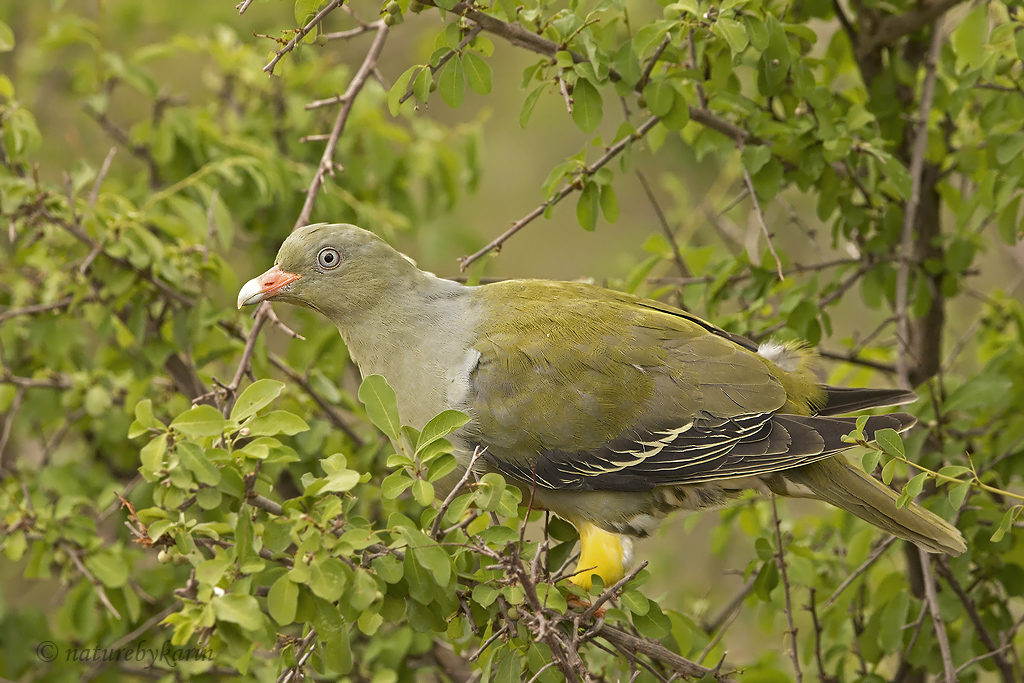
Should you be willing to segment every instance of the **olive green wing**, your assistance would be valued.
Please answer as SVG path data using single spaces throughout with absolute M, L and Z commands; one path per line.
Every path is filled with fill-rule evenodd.
M 476 444 L 486 447 L 489 464 L 509 476 L 550 489 L 645 490 L 662 484 L 688 484 L 773 472 L 822 459 L 848 446 L 840 438 L 854 427 L 848 420 L 780 414 L 787 402 L 787 392 L 771 367 L 745 344 L 688 314 L 622 294 L 581 284 L 515 281 L 479 288 L 484 310 L 493 312 L 481 321 L 476 347 L 481 357 L 471 379 Z

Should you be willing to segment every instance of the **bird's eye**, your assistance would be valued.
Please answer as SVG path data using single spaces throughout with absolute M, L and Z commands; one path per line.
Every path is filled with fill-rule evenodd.
M 317 256 L 317 261 L 319 266 L 325 269 L 332 269 L 336 267 L 340 264 L 340 255 L 336 249 L 328 247 L 321 250 Z

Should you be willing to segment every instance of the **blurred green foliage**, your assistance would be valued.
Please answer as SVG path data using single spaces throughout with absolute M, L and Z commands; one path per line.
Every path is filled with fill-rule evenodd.
M 932 3 L 950 13 L 924 12 L 910 0 L 854 4 L 763 0 L 628 2 L 423 3 L 404 0 L 337 8 L 301 39 L 296 30 L 331 4 L 320 0 L 255 3 L 240 17 L 228 3 L 188 7 L 120 0 L 91 4 L 54 0 L 0 9 L 0 215 L 6 231 L 0 282 L 0 675 L 15 680 L 229 679 L 296 680 L 302 673 L 354 680 L 563 680 L 561 669 L 611 680 L 655 680 L 695 673 L 666 652 L 721 668 L 705 675 L 771 682 L 801 675 L 839 681 L 915 680 L 944 674 L 943 634 L 959 681 L 1020 680 L 1024 575 L 1020 490 L 1024 492 L 1024 308 L 1020 303 L 1024 131 L 1024 12 L 1015 3 Z M 607 607 L 603 622 L 573 620 L 580 591 L 552 578 L 571 560 L 575 532 L 560 520 L 545 520 L 494 474 L 449 496 L 433 486 L 456 466 L 443 438 L 464 418 L 448 412 L 420 430 L 403 425 L 381 377 L 360 383 L 336 332 L 307 311 L 288 314 L 301 342 L 273 319 L 256 330 L 232 307 L 239 284 L 265 267 L 299 215 L 317 170 L 325 174 L 310 219 L 354 222 L 398 241 L 458 252 L 480 247 L 519 215 L 495 215 L 519 181 L 541 193 L 540 222 L 571 198 L 576 222 L 594 235 L 536 222 L 511 239 L 566 260 L 558 245 L 596 251 L 628 236 L 625 273 L 591 273 L 627 290 L 670 300 L 740 333 L 823 344 L 829 381 L 864 384 L 904 374 L 918 386 L 919 430 L 858 447 L 863 466 L 957 524 L 969 543 L 965 556 L 926 565 L 860 522 L 821 507 L 803 516 L 784 506 L 778 531 L 770 504 L 746 498 L 683 550 L 663 533 L 645 568 Z M 209 649 L 212 658 L 159 664 L 75 660 L 72 649 L 137 646 Z M 706 584 L 685 578 L 707 566 L 733 569 L 747 586 L 733 603 L 716 569 Z M 375 38 L 388 39 L 357 95 L 340 102 Z M 535 177 L 518 177 L 547 147 L 571 150 Z M 487 151 L 507 148 L 513 126 L 539 136 L 512 158 Z M 468 272 L 475 279 L 501 263 L 488 255 Z M 932 77 L 935 88 L 918 138 L 922 97 Z M 340 120 L 345 126 L 325 164 L 322 149 Z M 763 239 L 760 218 L 768 220 L 779 264 Z M 484 208 L 471 220 L 452 218 L 474 201 Z M 654 208 L 634 180 L 651 175 Z M 299 42 L 265 74 L 264 66 L 295 37 Z M 60 648 L 51 662 L 35 646 L 46 641 Z M 931 604 L 920 586 L 933 580 L 938 589 Z M 497 194 L 474 197 L 495 176 Z M 901 311 L 901 269 L 910 294 Z

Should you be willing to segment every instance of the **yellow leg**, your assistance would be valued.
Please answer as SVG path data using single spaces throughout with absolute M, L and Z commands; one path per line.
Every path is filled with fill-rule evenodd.
M 616 534 L 608 532 L 587 521 L 573 521 L 580 535 L 580 556 L 576 569 L 577 573 L 569 580 L 588 591 L 592 584 L 591 574 L 598 574 L 606 587 L 612 585 L 625 575 L 625 567 L 631 559 L 632 551 L 630 540 Z

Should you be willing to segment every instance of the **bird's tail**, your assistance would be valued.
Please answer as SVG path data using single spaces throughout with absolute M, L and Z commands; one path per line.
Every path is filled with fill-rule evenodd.
M 959 555 L 966 550 L 966 544 L 959 530 L 945 520 L 912 502 L 905 508 L 898 507 L 896 493 L 864 472 L 847 464 L 841 457 L 834 457 L 780 473 L 768 483 L 775 494 L 820 499 L 845 510 L 866 521 L 900 538 L 910 541 L 929 552 Z

